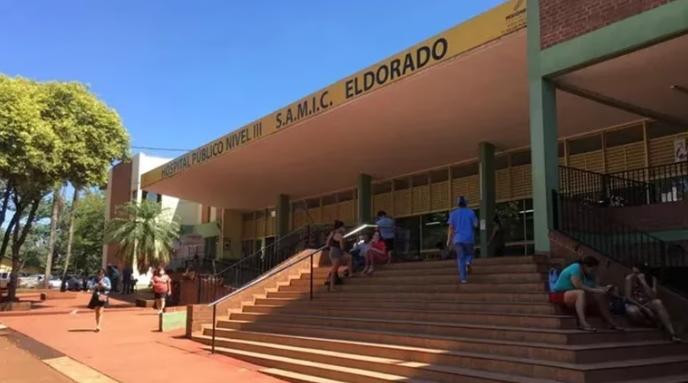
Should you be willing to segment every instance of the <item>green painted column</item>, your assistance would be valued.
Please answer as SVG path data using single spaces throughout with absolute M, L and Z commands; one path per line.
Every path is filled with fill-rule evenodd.
M 357 182 L 357 189 L 358 193 L 357 204 L 357 223 L 360 224 L 372 223 L 372 177 L 366 174 L 359 174 Z
M 558 190 L 558 159 L 556 90 L 554 84 L 542 77 L 542 65 L 541 58 L 539 0 L 528 0 L 527 29 L 528 76 L 530 109 L 530 132 L 532 167 L 532 190 L 534 213 L 534 239 L 536 252 L 546 252 L 550 251 L 549 236 L 550 231 L 553 227 L 553 210 L 552 191 Z
M 280 194 L 277 199 L 276 210 L 275 230 L 276 238 L 281 238 L 289 232 L 290 213 L 290 209 L 289 196 L 282 194 Z
M 496 187 L 495 152 L 495 146 L 487 142 L 483 142 L 479 144 L 479 161 L 480 189 L 480 221 L 479 225 L 480 233 L 480 257 L 488 257 L 492 255 L 492 250 L 489 246 L 489 240 L 492 230 L 496 204 Z

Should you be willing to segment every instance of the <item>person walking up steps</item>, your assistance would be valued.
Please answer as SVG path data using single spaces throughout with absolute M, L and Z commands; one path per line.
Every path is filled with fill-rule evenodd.
M 467 283 L 467 277 L 474 253 L 474 231 L 478 224 L 477 218 L 473 210 L 467 207 L 467 201 L 462 195 L 458 200 L 458 207 L 450 213 L 448 222 L 449 226 L 448 230 L 447 247 L 454 247 L 457 255 L 457 262 L 459 273 L 460 283 Z

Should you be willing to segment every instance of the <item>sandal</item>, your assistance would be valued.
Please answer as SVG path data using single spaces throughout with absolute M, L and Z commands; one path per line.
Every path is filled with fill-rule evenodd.
M 591 326 L 580 326 L 579 324 L 578 328 L 579 330 L 589 332 L 596 333 L 598 330 L 595 328 Z
M 622 327 L 615 325 L 609 325 L 609 329 L 616 331 L 622 332 L 626 332 L 626 329 Z
M 671 341 L 675 343 L 684 343 L 683 339 L 682 339 L 675 335 L 672 335 L 671 337 Z

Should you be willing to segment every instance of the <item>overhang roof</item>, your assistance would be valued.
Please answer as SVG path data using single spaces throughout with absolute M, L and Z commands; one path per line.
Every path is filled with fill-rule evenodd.
M 278 193 L 297 198 L 348 188 L 355 184 L 357 175 L 362 173 L 369 174 L 375 179 L 384 179 L 416 171 L 459 162 L 477 157 L 478 144 L 483 141 L 491 142 L 501 150 L 529 146 L 529 115 L 526 47 L 526 31 L 522 26 L 511 30 L 502 30 L 497 38 L 482 30 L 482 36 L 488 41 L 403 78 L 295 122 L 287 128 L 237 146 L 213 158 L 190 165 L 191 154 L 198 155 L 198 151 L 187 154 L 168 165 L 166 175 L 161 167 L 144 175 L 144 189 L 216 206 L 234 209 L 257 209 L 274 204 Z M 570 136 L 636 120 L 639 116 L 563 92 L 558 92 L 559 136 Z M 499 15 L 490 22 L 514 14 L 514 6 L 518 1 L 505 3 Z M 454 28 L 427 41 L 433 41 L 449 33 L 456 33 Z M 251 125 L 238 131 L 249 130 L 244 138 L 250 138 Z M 468 24 L 474 29 L 477 24 L 474 18 Z M 341 82 L 325 89 L 335 89 Z M 265 118 L 274 118 L 278 111 Z

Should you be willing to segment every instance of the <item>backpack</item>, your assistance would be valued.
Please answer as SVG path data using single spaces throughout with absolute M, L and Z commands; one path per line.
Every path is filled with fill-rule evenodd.
M 560 270 L 556 268 L 551 268 L 548 273 L 548 284 L 549 290 L 550 292 L 554 291 L 554 289 L 557 283 L 560 274 Z

